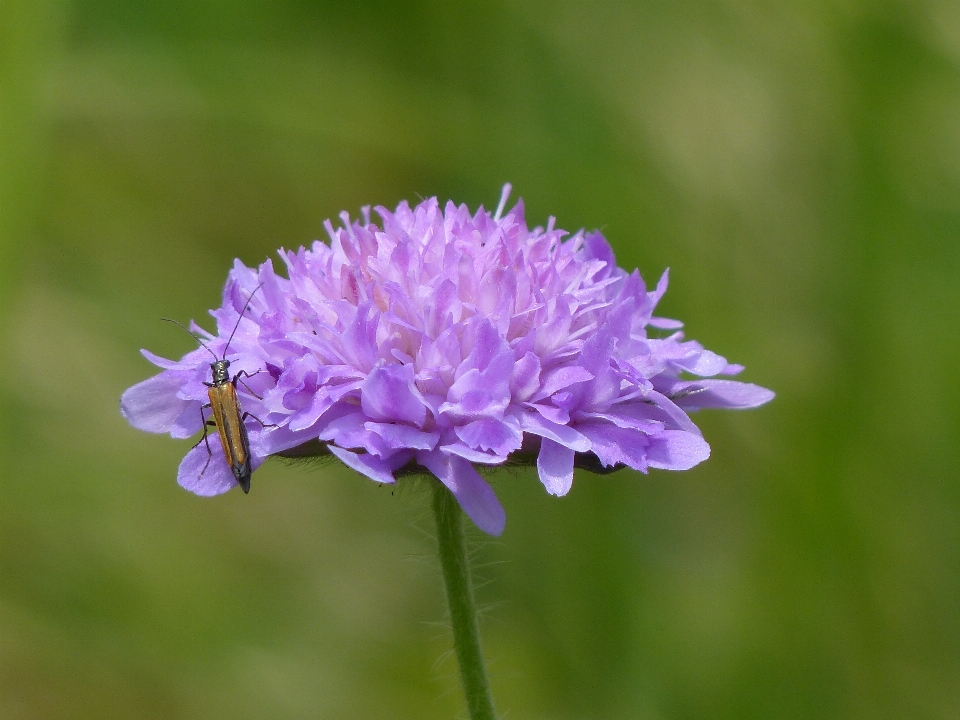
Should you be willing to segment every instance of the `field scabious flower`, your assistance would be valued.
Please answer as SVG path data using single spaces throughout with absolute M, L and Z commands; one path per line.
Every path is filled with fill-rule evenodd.
M 618 269 L 610 246 L 599 232 L 567 234 L 549 222 L 546 228 L 527 229 L 521 201 L 504 214 L 509 184 L 495 214 L 429 199 L 412 208 L 404 201 L 394 212 L 378 206 L 376 224 L 365 207 L 362 222 L 341 213 L 342 228 L 325 223 L 330 242 L 280 253 L 288 277 L 278 276 L 269 260 L 253 270 L 236 261 L 224 289 L 222 307 L 211 313 L 218 323 L 216 336 L 191 327 L 218 356 L 236 325 L 227 356 L 233 371 L 249 374 L 237 388 L 244 408 L 254 470 L 266 457 L 321 443 L 347 465 L 377 482 L 393 483 L 397 472 L 415 465 L 426 469 L 447 486 L 477 527 L 498 536 L 506 523 L 504 509 L 474 464 L 497 466 L 520 453 L 535 458 L 540 480 L 551 495 L 567 494 L 579 459 L 607 468 L 687 470 L 709 457 L 710 448 L 687 413 L 701 408 L 750 408 L 771 400 L 772 391 L 726 378 L 743 370 L 680 333 L 681 323 L 652 314 L 667 287 L 667 273 L 649 290 L 638 273 Z M 142 351 L 163 372 L 125 391 L 120 406 L 125 417 L 139 429 L 185 438 L 201 430 L 210 362 L 208 350 L 199 347 L 175 362 Z M 180 464 L 178 483 L 199 495 L 217 495 L 237 485 L 217 443 L 197 443 Z

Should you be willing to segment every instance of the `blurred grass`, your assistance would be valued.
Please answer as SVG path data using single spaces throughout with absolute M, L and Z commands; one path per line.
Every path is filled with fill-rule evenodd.
M 960 11 L 949 1 L 792 4 L 741 1 L 497 3 L 85 2 L 8 0 L 0 5 L 0 314 L 2 320 L 0 562 L 0 716 L 7 718 L 455 717 L 461 710 L 423 492 L 401 486 L 395 494 L 335 466 L 300 468 L 270 462 L 255 475 L 252 495 L 203 501 L 179 490 L 173 478 L 186 443 L 135 433 L 116 412 L 121 390 L 151 373 L 136 348 L 174 357 L 188 347 L 156 317 L 204 318 L 235 256 L 250 264 L 323 235 L 321 221 L 343 210 L 433 195 L 492 207 L 505 180 L 524 198 L 529 222 L 603 228 L 624 267 L 639 266 L 648 280 L 672 268 L 663 314 L 684 319 L 690 335 L 748 367 L 745 378 L 778 390 L 777 401 L 758 411 L 698 416 L 714 456 L 689 474 L 579 476 L 569 498 L 550 499 L 529 472 L 494 480 L 509 517 L 502 541 L 476 540 L 486 579 L 484 633 L 499 708 L 516 718 L 954 718 L 960 710 L 960 426 L 956 359 L 960 354 Z

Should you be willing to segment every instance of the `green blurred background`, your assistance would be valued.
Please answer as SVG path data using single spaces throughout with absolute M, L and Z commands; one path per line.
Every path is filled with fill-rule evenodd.
M 953 718 L 960 716 L 960 332 L 960 5 L 954 0 L 787 2 L 700 0 L 486 3 L 440 1 L 351 3 L 298 0 L 0 0 L 0 459 L 0 718 L 290 718 L 451 718 L 464 716 L 431 538 L 428 493 L 417 487 L 382 488 L 336 466 L 292 467 L 271 461 L 255 474 L 253 492 L 203 501 L 178 488 L 175 468 L 190 443 L 136 432 L 117 413 L 121 390 L 153 373 L 138 348 L 178 357 L 193 345 L 158 317 L 205 320 L 234 257 L 251 264 L 324 235 L 321 222 L 342 210 L 432 196 L 493 207 L 506 180 L 525 201 L 531 227 L 555 214 L 561 228 L 602 228 L 626 268 L 639 267 L 649 281 L 672 268 L 663 314 L 685 320 L 689 335 L 748 368 L 744 378 L 777 390 L 776 402 L 757 411 L 698 415 L 714 457 L 689 473 L 579 475 L 569 497 L 550 498 L 529 471 L 493 480 L 509 516 L 506 533 L 495 543 L 473 533 L 486 613 L 483 629 L 497 706 L 514 719 Z

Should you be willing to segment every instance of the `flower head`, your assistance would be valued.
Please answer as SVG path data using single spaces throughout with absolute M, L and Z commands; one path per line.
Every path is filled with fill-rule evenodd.
M 546 228 L 527 229 L 521 201 L 503 215 L 510 186 L 506 185 L 496 214 L 429 199 L 412 208 L 404 201 L 393 211 L 377 206 L 378 224 L 364 207 L 362 222 L 341 213 L 342 227 L 325 224 L 331 243 L 280 252 L 288 277 L 278 275 L 269 259 L 254 270 L 236 260 L 225 287 L 214 336 L 192 325 L 212 353 L 221 355 L 232 332 L 227 358 L 234 373 L 245 373 L 236 388 L 246 419 L 253 469 L 269 456 L 319 442 L 347 465 L 377 482 L 393 483 L 398 470 L 414 465 L 427 469 L 449 488 L 476 525 L 495 536 L 503 532 L 505 510 L 473 464 L 500 465 L 515 453 L 535 453 L 540 480 L 551 495 L 568 493 L 577 460 L 608 468 L 684 470 L 708 458 L 709 447 L 686 412 L 704 408 L 750 408 L 771 400 L 773 392 L 755 385 L 711 377 L 737 375 L 743 368 L 683 337 L 681 323 L 652 314 L 667 286 L 667 272 L 650 291 L 638 273 L 617 268 L 611 248 L 600 232 L 567 234 L 549 222 Z M 200 346 L 176 362 L 142 351 L 163 372 L 125 391 L 121 403 L 122 414 L 137 428 L 185 439 L 202 429 L 211 355 Z M 199 495 L 217 495 L 237 485 L 217 443 L 200 442 L 190 450 L 179 467 L 178 483 Z

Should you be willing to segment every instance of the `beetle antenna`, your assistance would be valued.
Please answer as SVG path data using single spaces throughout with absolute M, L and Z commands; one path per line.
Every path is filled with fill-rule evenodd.
M 159 318 L 162 320 L 175 324 L 186 332 L 192 337 L 217 360 L 220 360 L 215 354 L 203 341 L 187 328 L 177 321 L 169 318 Z
M 236 323 L 223 350 L 223 358 L 225 359 L 228 349 L 243 317 L 253 298 L 254 294 L 263 286 L 264 282 L 261 282 L 251 293 L 239 315 Z

